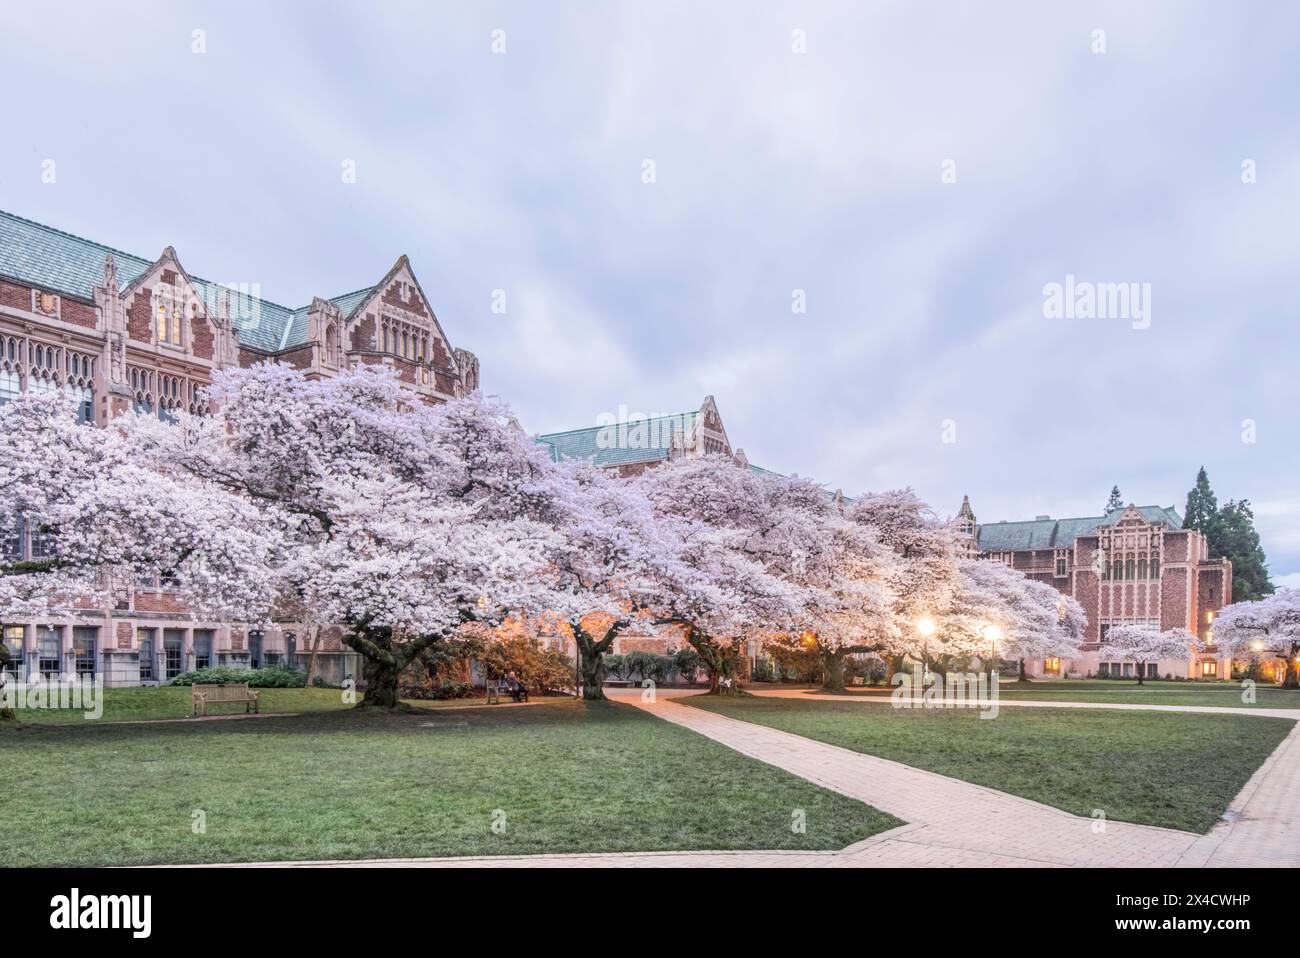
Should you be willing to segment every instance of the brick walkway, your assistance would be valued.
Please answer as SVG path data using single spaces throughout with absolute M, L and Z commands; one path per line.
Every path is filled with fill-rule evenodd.
M 660 691 L 656 703 L 642 703 L 639 690 L 610 690 L 610 697 L 702 734 L 730 748 L 895 815 L 908 823 L 837 852 L 677 852 L 555 855 L 330 862 L 262 863 L 275 866 L 382 865 L 392 867 L 688 867 L 936 866 L 940 867 L 1095 866 L 1111 867 L 1300 866 L 1300 724 L 1260 768 L 1232 804 L 1224 821 L 1205 836 L 1174 830 L 1116 822 L 1099 823 L 1033 801 L 792 734 L 674 703 L 673 698 L 694 692 Z M 1269 715 L 1296 719 L 1298 710 L 1154 707 L 1163 710 Z M 1085 707 L 1147 709 L 1151 706 L 1017 701 L 1016 706 Z M 761 694 L 863 701 L 856 696 L 807 696 L 803 693 L 775 691 Z
M 1300 867 L 1300 710 L 1294 709 L 1182 706 L 1147 704 L 1011 700 L 999 699 L 999 707 L 1090 708 L 1228 714 L 1287 718 L 1298 724 L 1255 773 L 1227 809 L 1224 819 L 1205 836 L 1199 836 L 1173 864 L 1182 867 Z M 856 695 L 811 694 L 797 690 L 773 690 L 756 693 L 761 696 L 869 703 L 881 701 Z

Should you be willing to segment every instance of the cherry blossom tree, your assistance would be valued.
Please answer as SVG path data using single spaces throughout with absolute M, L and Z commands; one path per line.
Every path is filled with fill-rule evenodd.
M 1007 648 L 1018 660 L 1018 681 L 1027 682 L 1026 659 L 1060 658 L 1069 659 L 1078 655 L 1085 636 L 1088 620 L 1082 605 L 1074 598 L 1061 593 L 1051 585 L 1027 579 L 1025 606 L 1021 611 L 1020 625 L 1008 636 Z
M 147 455 L 118 424 L 101 429 L 78 423 L 74 403 L 61 396 L 28 393 L 0 407 L 0 487 L 5 489 L 5 507 L 0 516 L 0 541 L 10 545 L 0 553 L 0 622 L 31 619 L 72 608 L 91 610 L 120 598 L 140 576 L 162 573 L 184 593 L 192 609 L 205 617 L 257 621 L 275 594 L 266 571 L 281 559 L 276 538 L 267 532 L 255 507 L 211 484 L 186 480 Z M 24 533 L 33 541 L 32 555 L 25 558 L 21 546 Z M 8 664 L 8 650 L 0 650 L 0 664 Z
M 844 691 L 847 660 L 897 649 L 899 637 L 898 554 L 881 541 L 875 527 L 852 519 L 819 485 L 796 480 L 777 484 L 772 491 L 775 504 L 799 558 L 782 572 L 783 576 L 797 587 L 799 632 L 775 639 L 772 644 L 793 652 L 798 645 L 817 655 L 826 692 Z
M 542 578 L 545 591 L 546 618 L 574 640 L 584 700 L 603 700 L 604 660 L 618 636 L 634 624 L 653 631 L 673 583 L 691 581 L 688 567 L 676 560 L 681 545 L 675 530 L 657 519 L 649 503 L 636 486 L 587 463 L 565 463 L 554 469 L 550 486 L 555 535 Z
M 890 619 L 887 627 L 880 630 L 878 652 L 886 659 L 891 672 L 899 668 L 906 655 L 940 670 L 960 651 L 961 635 L 946 638 L 938 629 L 928 635 L 917 626 L 936 621 L 952 601 L 958 571 L 952 531 L 910 488 L 861 495 L 849 504 L 845 513 L 855 522 L 863 525 L 892 556 L 885 582 L 891 596 Z
M 31 559 L 21 559 L 14 550 L 0 565 L 0 615 L 15 617 L 76 602 L 85 607 L 106 596 L 122 581 L 159 571 L 178 582 L 196 609 L 207 616 L 244 618 L 264 607 L 272 593 L 265 585 L 262 570 L 277 559 L 273 539 L 267 538 L 254 508 L 212 486 L 186 481 L 152 460 L 118 427 L 99 429 L 78 423 L 74 405 L 60 396 L 26 394 L 0 408 L 0 484 L 6 491 L 6 508 L 0 518 L 0 537 L 14 542 L 24 527 L 37 546 Z
M 1300 589 L 1279 589 L 1273 594 L 1257 600 L 1232 604 L 1220 610 L 1214 624 L 1214 643 L 1227 647 L 1234 656 L 1244 658 L 1253 653 L 1265 653 L 1283 660 L 1285 664 L 1283 688 L 1300 688 Z
M 985 660 L 1006 656 L 1017 658 L 1020 681 L 1027 681 L 1025 659 L 1053 657 L 1070 658 L 1078 653 L 1086 626 L 1086 616 L 1080 604 L 1048 584 L 1031 579 L 1004 563 L 986 560 L 961 559 L 958 563 L 958 573 L 950 604 L 942 620 L 942 631 L 960 654 L 976 655 Z
M 221 489 L 254 506 L 280 541 L 284 559 L 272 578 L 284 605 L 313 609 L 313 619 L 341 624 L 344 643 L 363 657 L 364 705 L 397 706 L 399 674 L 420 652 L 472 621 L 498 622 L 511 612 L 538 613 L 544 604 L 540 573 L 555 542 L 555 528 L 514 508 L 508 497 L 535 480 L 526 436 L 503 423 L 501 410 L 476 410 L 477 398 L 446 407 L 429 406 L 405 389 L 392 371 L 366 366 L 315 381 L 282 364 L 263 363 L 217 374 L 210 395 L 215 412 L 204 418 L 182 416 L 174 426 L 138 419 L 132 437 L 178 474 Z M 502 449 L 485 449 L 482 462 L 462 456 L 460 438 L 466 419 L 486 423 L 496 418 Z M 500 464 L 514 453 L 526 471 L 504 490 L 485 480 L 487 462 Z
M 1151 626 L 1133 625 L 1117 625 L 1109 628 L 1099 651 L 1101 656 L 1136 664 L 1138 685 L 1144 684 L 1146 665 L 1164 659 L 1186 660 L 1197 647 L 1198 641 L 1194 634 L 1183 628 L 1173 628 L 1162 631 Z
M 785 480 L 764 479 L 725 456 L 706 456 L 672 460 L 644 473 L 635 486 L 651 506 L 664 543 L 654 594 L 647 603 L 657 625 L 676 627 L 699 656 L 710 677 L 710 691 L 716 693 L 730 686 L 747 639 L 763 632 L 778 632 L 796 627 L 800 608 L 810 597 L 802 580 L 809 556 L 815 553 L 809 538 L 811 528 L 799 508 L 782 498 L 793 494 Z

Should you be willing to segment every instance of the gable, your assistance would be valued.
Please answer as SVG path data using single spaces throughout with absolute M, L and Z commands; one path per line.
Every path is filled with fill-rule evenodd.
M 412 270 L 407 257 L 403 255 L 383 279 L 373 287 L 340 298 L 351 349 L 358 350 L 389 351 L 385 344 L 385 334 L 400 341 L 402 334 L 426 337 L 427 343 L 427 356 L 435 366 L 455 376 L 460 374 L 453 348 Z

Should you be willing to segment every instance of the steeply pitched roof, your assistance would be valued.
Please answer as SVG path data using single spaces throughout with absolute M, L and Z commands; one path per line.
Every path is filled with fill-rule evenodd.
M 94 288 L 103 282 L 105 260 L 110 252 L 114 256 L 120 284 L 124 287 L 140 277 L 156 262 L 67 233 L 0 210 L 0 277 L 87 301 L 93 302 Z M 274 352 L 305 344 L 308 306 L 295 310 L 201 278 L 190 276 L 209 309 L 215 309 L 221 290 L 227 290 L 229 308 L 242 345 L 264 352 Z M 373 290 L 374 286 L 331 299 L 348 316 Z
M 1003 522 L 978 525 L 976 529 L 977 548 L 982 551 L 1001 552 L 1066 548 L 1078 537 L 1094 534 L 1101 526 L 1114 523 L 1125 510 L 1116 508 L 1104 516 L 1060 519 L 1047 518 L 1025 521 Z M 1138 508 L 1144 518 L 1153 523 L 1163 523 L 1170 528 L 1181 529 L 1182 519 L 1173 507 L 1146 506 Z
M 591 461 L 600 466 L 613 466 L 666 460 L 674 438 L 679 433 L 687 436 L 695 427 L 699 414 L 697 410 L 688 412 L 608 425 L 583 428 L 537 436 L 537 441 L 550 447 L 551 458 L 557 462 L 569 459 Z

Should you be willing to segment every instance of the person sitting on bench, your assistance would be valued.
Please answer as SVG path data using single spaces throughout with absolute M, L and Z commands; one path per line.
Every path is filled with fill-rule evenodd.
M 526 688 L 518 679 L 514 671 L 509 671 L 506 677 L 506 687 L 514 702 L 528 701 L 528 693 Z

